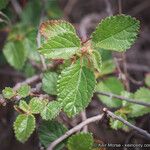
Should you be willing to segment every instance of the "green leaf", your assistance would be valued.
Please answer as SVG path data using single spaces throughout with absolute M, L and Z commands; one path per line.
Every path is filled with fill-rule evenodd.
M 70 57 L 78 52 L 80 48 L 80 41 L 75 34 L 69 33 L 65 33 L 63 34 L 62 34 L 57 37 L 58 36 L 54 37 L 53 37 L 46 42 L 41 46 L 42 47 L 38 49 L 41 54 L 44 55 L 45 58 L 52 59 L 69 59 Z
M 150 108 L 148 107 L 143 106 L 135 104 L 130 104 L 130 108 L 131 110 L 129 114 L 127 114 L 131 117 L 138 117 L 148 113 L 150 113 Z M 149 104 L 150 100 L 150 89 L 148 89 L 143 87 L 141 88 L 135 92 L 134 97 L 134 99 L 144 102 L 148 102 Z
M 29 105 L 25 102 L 27 101 L 21 100 L 20 99 L 19 108 L 22 109 L 24 112 L 29 113 L 30 112 L 30 108 Z
M 17 94 L 21 97 L 24 98 L 28 96 L 29 96 L 31 88 L 29 85 L 25 84 L 23 85 L 17 90 Z
M 145 78 L 145 83 L 149 88 L 150 86 L 150 74 L 147 74 Z
M 57 86 L 58 100 L 62 103 L 64 111 L 69 115 L 67 116 L 73 116 L 80 112 L 81 111 L 86 107 L 87 107 L 89 103 L 91 100 L 95 86 L 96 83 L 94 73 L 90 69 L 85 67 L 86 66 L 81 66 L 79 62 L 76 63 L 67 68 L 63 70 L 59 78 Z
M 61 21 L 54 20 L 52 21 L 48 21 L 41 24 L 40 29 L 40 33 L 48 40 L 43 44 L 42 45 L 40 49 L 39 47 L 39 52 L 47 58 L 56 59 L 67 59 L 79 51 L 80 47 L 81 47 L 80 40 L 77 36 L 74 28 L 70 23 L 60 20 Z
M 3 89 L 2 93 L 4 98 L 9 99 L 10 99 L 15 96 L 15 90 L 14 92 L 13 88 L 7 87 L 4 88 L 6 89 Z
M 9 2 L 9 0 L 0 0 L 0 10 L 4 9 L 7 5 Z
M 92 34 L 92 38 L 93 46 L 99 48 L 103 48 L 107 50 L 111 50 L 120 51 L 118 52 L 124 51 L 127 49 L 129 49 L 136 39 L 139 28 L 139 21 L 134 18 L 130 17 L 132 16 L 120 15 L 116 15 L 118 16 L 112 16 L 105 19 L 100 23 L 96 29 L 96 31 Z
M 60 112 L 62 108 L 62 106 L 60 102 L 56 101 L 53 101 L 51 102 L 47 104 L 49 105 L 45 106 L 46 107 L 42 110 L 41 115 L 42 119 L 47 120 L 51 120 L 55 118 Z
M 14 129 L 15 135 L 17 139 L 18 140 L 23 143 L 27 141 L 27 140 L 33 132 L 35 128 L 35 119 L 33 115 L 31 115 L 21 114 L 20 116 L 19 114 L 15 122 L 14 123 Z
M 24 46 L 24 43 L 21 41 L 17 41 L 17 40 L 13 42 L 7 42 L 5 46 L 4 45 L 4 49 L 3 52 L 5 57 L 9 64 L 14 67 L 14 68 L 18 70 L 22 69 L 22 68 L 24 65 L 27 58 L 27 51 Z
M 97 51 L 93 51 L 92 55 L 92 59 L 93 63 L 95 69 L 97 69 L 97 71 L 101 72 L 102 62 L 101 56 L 99 52 Z
M 107 80 L 102 81 L 99 83 L 98 84 L 96 88 L 97 93 L 98 91 L 111 93 L 115 94 L 120 95 L 123 90 L 124 92 L 124 88 L 123 85 L 117 78 L 113 77 L 110 77 L 106 79 Z M 112 98 L 105 96 L 99 94 L 98 96 L 101 101 L 109 107 L 118 107 L 122 105 L 122 101 L 115 98 Z
M 43 121 L 39 129 L 39 137 L 40 141 L 42 144 L 43 145 L 47 148 L 49 145 L 51 143 L 55 140 L 57 139 L 67 131 L 67 129 L 64 125 L 59 123 L 55 121 Z M 55 150 L 62 150 L 65 145 L 64 146 L 64 142 L 62 142 L 58 144 L 54 149 Z
M 47 39 L 49 39 L 53 37 L 58 37 L 63 34 L 69 33 L 72 34 L 76 34 L 76 32 L 73 26 L 68 22 L 61 20 L 49 20 L 47 21 L 42 23 L 40 27 L 40 31 L 41 35 L 42 35 Z
M 35 97 L 31 99 L 29 103 L 29 105 L 30 109 L 33 114 L 37 114 L 43 111 L 43 110 L 45 106 L 45 101 L 40 99 L 36 97 Z
M 43 91 L 44 91 L 49 94 L 54 95 L 56 95 L 57 94 L 56 87 L 58 76 L 58 74 L 57 73 L 48 71 L 49 72 L 44 73 L 42 80 L 42 87 Z
M 91 133 L 77 133 L 79 134 L 72 135 L 68 140 L 67 146 L 69 150 L 92 150 L 93 142 L 93 138 Z
M 113 119 L 114 118 L 110 118 L 110 124 L 111 128 L 115 129 L 116 130 L 121 129 L 125 130 L 124 129 L 126 130 L 127 128 L 126 124 L 125 126 L 124 123 L 121 122 L 121 121 Z M 126 120 L 127 120 L 127 116 L 123 113 L 122 113 L 118 110 L 119 111 L 115 111 L 115 115 L 116 115 Z

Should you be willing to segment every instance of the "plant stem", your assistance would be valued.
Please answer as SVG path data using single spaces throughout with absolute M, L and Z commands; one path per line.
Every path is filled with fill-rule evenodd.
M 78 131 L 86 125 L 87 125 L 93 122 L 101 120 L 103 118 L 104 114 L 99 114 L 99 115 L 89 118 L 79 124 L 73 128 L 68 131 L 63 135 L 50 144 L 47 150 L 53 150 L 55 146 L 61 142 L 74 133 Z
M 116 95 L 112 93 L 103 92 L 99 91 L 101 92 L 96 92 L 97 94 L 104 95 L 109 97 L 116 98 L 122 100 L 124 100 L 128 102 L 136 104 L 141 105 L 148 107 L 150 107 L 150 103 L 142 102 L 142 99 L 141 101 L 134 99 L 127 98 L 122 96 Z
M 150 139 L 150 134 L 146 131 L 133 125 L 127 121 L 120 117 L 116 115 L 112 112 L 108 110 L 106 109 L 108 108 L 104 108 L 103 111 L 107 113 L 108 115 L 114 119 L 116 119 L 122 122 L 122 123 L 135 130 L 142 135 L 148 139 Z

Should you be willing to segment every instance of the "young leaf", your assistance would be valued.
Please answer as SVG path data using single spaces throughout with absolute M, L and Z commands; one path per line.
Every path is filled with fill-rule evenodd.
M 92 150 L 93 142 L 93 138 L 91 133 L 77 133 L 79 134 L 72 135 L 68 140 L 67 146 L 69 150 Z
M 56 87 L 58 76 L 58 74 L 54 72 L 49 72 L 51 71 L 44 73 L 42 81 L 42 87 L 43 91 L 44 91 L 49 94 L 54 95 L 56 95 L 57 94 Z
M 31 90 L 30 86 L 26 84 L 22 85 L 17 91 L 17 93 L 20 97 L 24 98 L 28 96 L 30 94 L 30 90 Z
M 23 143 L 27 141 L 27 140 L 33 132 L 35 128 L 35 119 L 33 115 L 30 115 L 22 114 L 20 115 L 19 115 L 14 123 L 14 129 L 15 135 L 17 139 L 18 140 Z
M 24 112 L 29 113 L 30 112 L 30 108 L 29 105 L 25 102 L 27 101 L 21 100 L 20 99 L 19 108 L 22 109 Z
M 69 115 L 67 116 L 73 116 L 75 115 L 84 109 L 88 105 L 91 100 L 95 86 L 95 82 L 96 83 L 94 74 L 90 69 L 85 67 L 86 66 L 81 66 L 79 62 L 76 63 L 67 68 L 63 70 L 59 78 L 57 86 L 58 100 L 62 103 L 64 111 Z
M 47 148 L 51 142 L 52 142 L 58 138 L 62 135 L 67 131 L 67 129 L 64 125 L 59 123 L 55 121 L 43 121 L 39 129 L 39 137 L 40 141 L 42 144 L 43 145 Z M 59 143 L 54 149 L 55 150 L 62 150 L 64 146 L 65 146 L 63 142 Z
M 3 51 L 4 55 L 6 58 L 6 59 L 10 65 L 14 67 L 14 68 L 18 70 L 22 69 L 27 58 L 27 51 L 24 46 L 24 43 L 21 41 L 17 40 L 14 42 L 7 42 L 5 46 L 4 45 L 4 49 Z
M 47 39 L 49 39 L 53 37 L 57 37 L 61 34 L 69 33 L 73 34 L 77 33 L 76 32 L 73 26 L 68 22 L 61 20 L 49 20 L 47 21 L 42 23 L 40 27 L 40 31 L 41 35 L 42 35 Z
M 110 118 L 110 124 L 111 128 L 115 129 L 116 130 L 121 129 L 125 129 L 126 131 L 127 127 L 127 126 L 122 123 L 122 122 L 118 120 L 114 120 L 113 118 Z M 122 113 L 119 111 L 115 111 L 115 115 L 116 115 L 126 120 L 127 120 L 127 116 L 123 113 Z
M 120 95 L 121 93 L 124 89 L 123 85 L 117 78 L 113 77 L 109 77 L 109 78 L 99 83 L 98 84 L 96 88 L 96 92 L 97 91 L 107 92 L 115 94 Z M 100 95 L 98 95 L 99 99 L 105 104 L 109 107 L 117 107 L 121 106 L 122 103 L 123 102 L 115 98 L 111 98 L 106 96 Z
M 43 111 L 43 110 L 45 106 L 45 101 L 40 99 L 36 97 L 35 97 L 31 99 L 29 103 L 29 105 L 30 109 L 33 114 L 37 114 Z
M 58 59 L 67 59 L 71 57 L 73 55 L 78 51 L 79 51 L 81 44 L 80 45 L 80 40 L 77 36 L 74 27 L 69 23 L 64 21 L 60 21 L 55 20 L 51 21 L 48 21 L 41 24 L 40 28 L 40 32 L 47 40 L 41 47 L 40 49 L 39 47 L 39 52 L 45 56 L 45 58 Z
M 13 88 L 7 87 L 4 88 L 6 89 L 3 89 L 2 93 L 4 98 L 9 99 L 10 99 L 15 96 L 15 90 L 14 92 Z
M 100 53 L 97 51 L 93 51 L 92 55 L 92 59 L 94 66 L 95 69 L 97 69 L 97 71 L 101 72 L 102 62 Z
M 150 108 L 148 107 L 143 106 L 135 104 L 130 104 L 130 108 L 131 110 L 129 114 L 127 114 L 131 117 L 138 117 L 148 113 L 150 113 Z M 143 87 L 141 88 L 135 92 L 134 97 L 134 99 L 145 102 L 150 102 L 150 90 L 146 88 Z
M 56 101 L 51 101 L 53 102 L 48 103 L 47 107 L 46 105 L 45 108 L 41 111 L 41 115 L 42 119 L 47 120 L 51 120 L 55 118 L 59 113 L 60 112 L 62 107 L 60 102 Z
M 123 15 L 119 15 L 115 16 L 112 16 L 105 19 L 100 23 L 96 29 L 96 31 L 92 34 L 92 38 L 93 46 L 99 48 L 103 48 L 107 50 L 113 50 L 118 51 L 120 52 L 130 48 L 130 47 L 134 42 L 137 36 L 137 35 L 139 28 L 139 21 L 129 16 Z

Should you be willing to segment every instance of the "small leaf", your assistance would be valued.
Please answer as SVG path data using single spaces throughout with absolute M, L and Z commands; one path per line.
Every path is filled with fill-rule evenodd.
M 36 97 L 35 97 L 31 99 L 29 103 L 29 105 L 30 109 L 33 114 L 37 114 L 43 111 L 43 110 L 45 106 L 45 101 L 40 99 Z
M 72 135 L 68 140 L 67 146 L 69 150 L 92 150 L 93 142 L 93 138 L 91 133 L 77 133 L 79 134 Z
M 130 17 L 132 16 L 120 15 L 116 15 L 118 16 L 112 16 L 105 19 L 100 23 L 96 29 L 96 30 L 92 35 L 93 46 L 98 48 L 102 48 L 107 50 L 111 50 L 118 51 L 120 52 L 130 48 L 130 47 L 134 42 L 137 36 L 137 35 L 139 28 L 139 21 L 134 18 Z
M 23 98 L 27 97 L 30 93 L 31 87 L 29 85 L 25 84 L 23 85 L 17 90 L 17 94 L 21 97 Z
M 150 74 L 147 74 L 145 78 L 145 83 L 149 88 L 150 86 Z
M 17 139 L 18 140 L 23 143 L 27 141 L 27 140 L 33 132 L 35 128 L 35 119 L 33 115 L 30 115 L 22 114 L 20 115 L 19 115 L 14 123 L 14 129 L 15 135 Z
M 49 94 L 54 95 L 56 95 L 57 94 L 56 87 L 58 76 L 58 74 L 54 72 L 49 72 L 51 71 L 44 73 L 42 80 L 42 87 L 43 91 L 44 91 Z
M 59 123 L 55 121 L 43 121 L 39 129 L 39 138 L 41 143 L 47 148 L 49 145 L 51 143 L 62 135 L 67 131 L 67 129 L 64 125 Z M 55 150 L 62 150 L 65 145 L 64 146 L 64 142 L 62 142 L 58 144 L 54 149 Z
M 47 21 L 42 23 L 40 27 L 40 31 L 41 35 L 42 35 L 46 38 L 49 39 L 47 38 L 57 37 L 61 34 L 70 33 L 75 34 L 76 31 L 75 30 L 73 26 L 68 22 L 61 20 L 49 20 Z
M 6 89 L 3 89 L 2 93 L 4 98 L 9 99 L 10 99 L 15 96 L 15 90 L 14 92 L 13 88 L 7 87 L 4 88 Z
M 129 114 L 127 114 L 131 117 L 138 117 L 148 113 L 150 113 L 150 108 L 148 107 L 143 106 L 135 104 L 130 104 L 130 108 L 131 110 Z M 149 104 L 150 100 L 150 89 L 149 89 L 142 87 L 140 89 L 136 91 L 134 95 L 134 99 L 138 100 L 142 102 L 148 102 Z
M 6 59 L 10 65 L 14 67 L 14 68 L 18 70 L 22 69 L 22 68 L 24 65 L 27 58 L 27 51 L 24 46 L 24 43 L 21 41 L 17 40 L 13 42 L 7 42 L 5 46 L 4 47 L 4 48 L 3 52 Z
M 47 58 L 56 59 L 67 59 L 78 52 L 81 46 L 80 39 L 77 37 L 76 32 L 74 28 L 70 23 L 60 20 L 61 21 L 54 20 L 52 21 L 47 21 L 41 24 L 40 29 L 40 33 L 47 39 L 45 43 L 43 44 L 42 45 L 40 49 L 39 47 L 39 52 Z
M 106 92 L 115 94 L 120 95 L 123 90 L 124 92 L 124 88 L 123 85 L 117 78 L 113 77 L 110 77 L 106 79 L 107 80 L 102 81 L 99 83 L 98 84 L 96 88 L 96 91 Z M 99 94 L 98 96 L 100 100 L 101 101 L 109 107 L 118 107 L 122 105 L 122 101 L 115 98 L 111 98 L 107 96 L 104 96 Z
M 47 104 L 49 105 L 45 106 L 46 107 L 42 110 L 41 115 L 42 119 L 47 120 L 51 120 L 55 118 L 59 113 L 60 112 L 62 107 L 60 102 L 54 101 L 51 102 Z
M 80 65 L 80 62 L 76 62 L 78 63 L 74 64 L 67 68 L 63 70 L 59 78 L 57 86 L 58 100 L 62 103 L 64 111 L 66 112 L 68 116 L 73 116 L 75 115 L 84 109 L 88 105 L 91 100 L 95 86 L 96 83 L 94 74 L 90 69 Z
M 102 62 L 100 53 L 97 51 L 93 51 L 92 55 L 92 59 L 94 66 L 95 69 L 97 69 L 97 71 L 101 72 Z
M 126 124 L 125 126 L 123 122 L 122 124 L 122 122 L 118 120 L 114 120 L 113 118 L 110 118 L 110 124 L 111 128 L 112 128 L 116 130 L 121 129 L 125 130 L 124 129 L 126 130 L 127 128 Z M 116 115 L 126 120 L 127 120 L 127 116 L 123 113 L 122 113 L 118 110 L 119 111 L 115 111 L 115 115 Z
M 30 112 L 30 108 L 29 105 L 25 102 L 27 101 L 21 100 L 20 99 L 19 108 L 22 109 L 24 112 L 29 113 Z

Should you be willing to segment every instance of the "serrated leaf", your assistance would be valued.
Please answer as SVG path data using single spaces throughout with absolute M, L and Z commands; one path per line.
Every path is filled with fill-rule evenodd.
M 59 113 L 61 111 L 62 107 L 61 103 L 57 101 L 53 101 L 49 103 L 47 104 L 49 105 L 45 106 L 46 107 L 42 110 L 41 115 L 42 119 L 47 120 L 51 120 L 55 118 Z
M 102 62 L 101 56 L 99 52 L 97 51 L 93 51 L 92 55 L 92 59 L 93 63 L 95 69 L 97 69 L 97 71 L 101 72 Z
M 58 100 L 62 103 L 64 111 L 66 112 L 68 116 L 73 116 L 75 115 L 84 109 L 88 105 L 91 100 L 95 86 L 96 83 L 94 74 L 90 69 L 80 65 L 80 62 L 76 62 L 78 63 L 74 64 L 67 68 L 63 70 L 59 78 L 57 86 Z
M 27 51 L 24 46 L 24 43 L 21 41 L 17 40 L 13 42 L 7 42 L 5 46 L 4 45 L 4 49 L 3 52 L 6 59 L 10 65 L 14 67 L 14 68 L 18 70 L 22 69 L 27 58 Z
M 120 95 L 123 90 L 124 92 L 124 88 L 123 85 L 117 78 L 113 77 L 110 77 L 106 79 L 107 80 L 101 81 L 99 82 L 96 88 L 96 91 L 106 92 L 115 94 Z M 122 101 L 115 98 L 112 98 L 105 96 L 99 94 L 98 96 L 100 100 L 101 101 L 109 107 L 118 107 L 122 105 Z
M 17 139 L 18 140 L 23 143 L 27 141 L 27 140 L 33 132 L 35 128 L 35 119 L 33 115 L 31 115 L 21 114 L 20 116 L 19 114 L 15 122 L 14 123 L 14 129 L 15 135 Z
M 14 92 L 13 88 L 7 87 L 4 88 L 6 89 L 3 89 L 2 93 L 4 98 L 9 99 L 10 99 L 15 96 L 15 90 Z
M 48 39 L 53 37 L 57 37 L 61 34 L 69 33 L 74 34 L 75 34 L 76 31 L 75 30 L 73 26 L 68 22 L 61 20 L 49 20 L 47 21 L 42 23 L 40 27 L 40 31 L 41 35 L 42 35 L 46 38 Z
M 23 85 L 17 90 L 17 94 L 21 97 L 24 98 L 28 96 L 29 96 L 31 88 L 29 85 L 25 84 Z
M 42 144 L 43 145 L 47 148 L 49 145 L 51 143 L 62 135 L 67 131 L 67 129 L 64 125 L 59 123 L 55 121 L 43 121 L 39 129 L 39 137 L 40 141 Z M 64 146 L 64 142 L 62 142 L 58 144 L 54 149 L 55 150 L 62 150 L 65 145 Z
M 41 46 L 42 47 L 38 49 L 41 54 L 44 55 L 45 58 L 52 59 L 66 59 L 70 58 L 70 57 L 78 52 L 80 48 L 80 41 L 75 34 L 69 33 L 65 33 L 58 36 L 54 37 L 53 37 L 46 42 Z
M 145 78 L 145 83 L 149 88 L 150 86 L 150 74 L 147 74 Z
M 45 106 L 45 101 L 40 99 L 36 97 L 35 97 L 31 99 L 29 103 L 29 105 L 30 109 L 33 114 L 37 114 L 43 111 L 43 110 Z
M 51 71 L 44 73 L 42 80 L 42 87 L 43 91 L 44 91 L 49 94 L 54 95 L 56 95 L 57 94 L 56 87 L 58 76 L 58 74 L 54 72 L 49 72 Z
M 74 28 L 70 23 L 60 20 L 59 21 L 55 20 L 51 20 L 53 21 L 48 21 L 41 24 L 40 29 L 40 33 L 47 39 L 45 43 L 43 44 L 42 45 L 40 49 L 39 47 L 39 52 L 47 58 L 56 59 L 67 59 L 69 58 L 77 52 L 79 51 L 81 44 L 80 45 L 80 40 L 77 36 Z
M 116 15 L 118 16 L 112 16 L 105 19 L 100 23 L 96 29 L 96 30 L 92 35 L 93 46 L 99 48 L 103 48 L 107 50 L 123 51 L 130 48 L 130 47 L 134 42 L 137 36 L 137 35 L 139 28 L 139 21 L 134 18 L 130 17 L 132 16 L 120 15 Z
M 30 112 L 30 108 L 29 105 L 25 102 L 27 101 L 21 100 L 20 99 L 19 108 L 22 109 L 24 112 L 29 113 Z
M 4 9 L 7 5 L 9 1 L 10 0 L 0 0 L 0 10 Z
M 131 117 L 138 117 L 148 113 L 150 113 L 150 108 L 148 107 L 143 106 L 135 104 L 130 104 L 130 108 L 131 110 L 129 114 L 127 114 Z M 148 102 L 149 104 L 150 100 L 150 89 L 149 89 L 142 87 L 140 89 L 136 91 L 134 95 L 134 99 L 144 102 Z
M 69 150 L 92 150 L 93 142 L 93 138 L 91 133 L 78 133 L 76 134 L 71 136 L 68 140 L 67 146 Z

